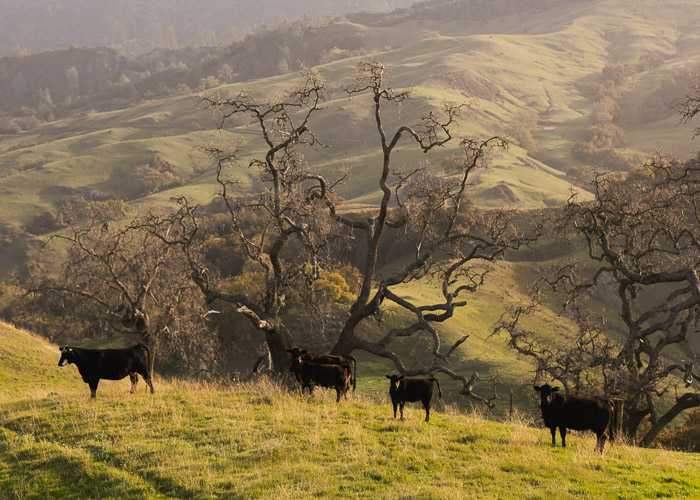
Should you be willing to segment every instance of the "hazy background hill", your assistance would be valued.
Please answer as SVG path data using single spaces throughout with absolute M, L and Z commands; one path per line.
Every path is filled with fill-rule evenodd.
M 174 48 L 178 46 L 228 44 L 261 24 L 272 25 L 281 19 L 294 20 L 307 16 L 315 17 L 318 13 L 333 16 L 364 10 L 383 11 L 410 4 L 413 0 L 297 0 L 290 2 L 275 0 L 209 0 L 203 1 L 181 0 L 129 0 L 117 2 L 106 0 L 21 0 L 0 0 L 0 56 L 11 54 L 16 45 L 34 53 L 79 46 L 101 46 L 117 48 L 128 54 L 141 54 L 159 47 Z

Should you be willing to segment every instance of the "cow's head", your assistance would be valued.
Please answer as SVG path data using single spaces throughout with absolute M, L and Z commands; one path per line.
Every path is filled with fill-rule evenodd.
M 290 372 L 295 373 L 299 371 L 302 364 L 302 360 L 301 355 L 300 353 L 294 354 L 290 353 Z M 290 352 L 289 348 L 287 351 Z
M 74 361 L 75 354 L 72 348 L 67 346 L 60 347 L 61 357 L 58 363 L 58 366 L 64 366 L 68 364 L 73 363 Z
M 405 377 L 402 375 L 386 375 L 386 376 L 390 381 L 390 388 L 398 389 L 399 383 L 399 381 L 403 379 Z
M 290 359 L 290 372 L 294 373 L 298 372 L 301 366 L 302 362 L 302 356 L 308 352 L 307 350 L 301 350 L 297 347 L 286 350 Z
M 559 387 L 553 387 L 548 384 L 545 384 L 541 386 L 534 385 L 534 389 L 540 394 L 542 403 L 549 403 L 550 399 L 549 396 L 554 393 L 559 391 Z
M 297 358 L 302 356 L 308 352 L 307 350 L 301 350 L 297 347 L 294 347 L 294 348 L 286 350 L 291 360 L 292 359 Z

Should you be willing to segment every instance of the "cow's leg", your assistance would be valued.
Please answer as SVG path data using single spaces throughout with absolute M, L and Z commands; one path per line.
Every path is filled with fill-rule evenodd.
M 425 423 L 429 421 L 430 413 L 430 401 L 423 401 L 423 405 L 425 409 L 426 413 Z
M 137 372 L 139 373 L 146 383 L 152 394 L 154 393 L 154 389 L 152 384 L 152 380 L 149 374 L 147 368 L 142 371 Z M 135 373 L 133 378 L 132 379 L 133 386 L 132 388 L 132 392 L 134 392 L 136 383 L 134 380 L 138 378 L 137 377 Z
M 340 402 L 339 401 L 341 394 L 342 389 L 340 387 L 336 387 L 336 391 L 337 395 L 336 402 Z
M 133 373 L 129 374 L 131 382 L 132 383 L 130 393 L 132 394 L 135 392 L 138 381 L 138 376 L 136 373 Z
M 599 450 L 602 455 L 604 447 L 607 437 L 605 433 L 605 431 L 601 432 L 603 433 L 597 434 L 597 439 L 596 450 Z
M 398 406 L 397 402 L 393 402 L 392 400 L 393 408 L 394 419 L 396 418 L 397 410 L 397 406 Z
M 400 405 L 400 419 L 403 420 L 404 420 L 404 413 L 403 415 L 404 409 L 404 402 L 401 402 Z
M 552 438 L 552 446 L 556 446 L 555 445 L 556 426 L 552 426 L 554 427 L 550 427 L 551 434 Z
M 91 392 L 91 399 L 96 397 L 96 391 L 98 386 L 99 380 L 100 379 L 93 379 L 88 382 Z
M 566 447 L 566 427 L 562 426 L 560 426 L 560 434 L 562 442 L 562 447 Z

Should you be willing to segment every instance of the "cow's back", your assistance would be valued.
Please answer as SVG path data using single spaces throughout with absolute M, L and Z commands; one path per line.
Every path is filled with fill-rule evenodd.
M 577 430 L 593 430 L 597 432 L 603 432 L 607 427 L 612 417 L 613 409 L 607 402 L 593 398 L 579 397 L 574 397 L 563 394 L 555 394 L 551 408 L 555 409 L 555 413 L 558 423 L 564 423 L 568 429 Z
M 102 349 L 81 349 L 79 359 L 76 363 L 83 378 L 96 378 L 110 380 L 121 380 L 131 373 L 137 372 L 142 373 L 148 373 L 148 352 L 147 348 L 143 343 L 138 345 L 126 348 Z
M 399 386 L 396 395 L 399 399 L 408 402 L 415 402 L 425 400 L 423 399 L 432 400 L 433 386 L 432 382 L 426 379 L 417 378 L 419 379 L 403 379 L 399 381 Z

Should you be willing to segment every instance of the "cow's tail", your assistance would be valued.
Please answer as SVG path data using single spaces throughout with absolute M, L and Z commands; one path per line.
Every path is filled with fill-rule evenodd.
M 618 420 L 620 416 L 618 411 L 616 409 L 614 402 L 610 400 L 605 400 L 610 407 L 612 411 L 611 418 L 609 419 L 607 431 L 610 443 L 614 442 L 615 438 L 616 430 L 619 426 L 618 425 Z
M 139 346 L 146 350 L 147 358 L 147 365 L 146 370 L 148 374 L 150 380 L 153 380 L 152 366 L 151 361 L 151 351 L 147 344 L 143 343 L 139 343 Z
M 356 374 L 357 362 L 355 358 L 351 356 L 347 356 L 348 359 L 352 360 L 353 367 L 352 382 L 352 390 L 354 394 L 356 387 Z
M 428 380 L 430 380 L 436 383 L 438 388 L 439 393 L 439 397 L 442 398 L 442 393 L 440 385 L 438 379 L 434 378 L 436 377 L 432 377 Z

